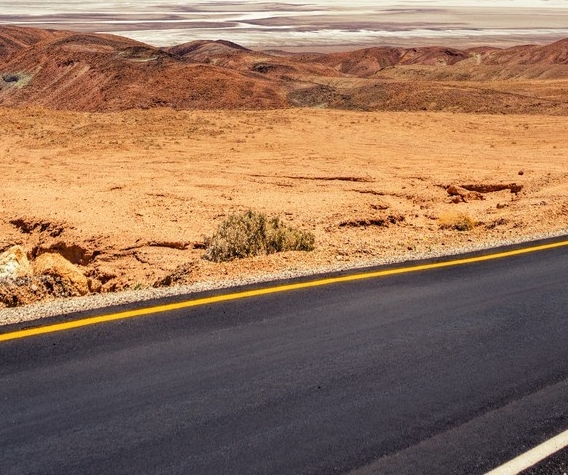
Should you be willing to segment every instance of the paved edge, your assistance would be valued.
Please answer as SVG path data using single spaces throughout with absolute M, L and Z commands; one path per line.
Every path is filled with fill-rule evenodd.
M 0 334 L 0 343 L 2 342 L 69 330 L 114 321 L 134 318 L 200 306 L 304 289 L 410 273 L 422 271 L 439 269 L 494 260 L 565 247 L 568 247 L 568 235 L 559 238 L 519 245 L 492 249 L 493 252 L 479 252 L 443 259 L 403 263 L 398 266 L 381 266 L 377 268 L 359 269 L 347 273 L 313 276 L 309 279 L 295 279 L 291 281 L 276 281 L 250 288 L 234 288 L 229 292 L 217 292 L 212 295 L 189 294 L 180 296 L 176 299 L 161 299 L 154 301 L 146 301 L 141 305 L 124 305 L 116 308 L 98 309 L 93 312 L 74 314 L 5 326 Z
M 568 379 L 561 377 L 545 385 L 535 392 L 526 393 L 510 401 L 501 401 L 493 409 L 473 415 L 471 418 L 399 451 L 381 456 L 349 471 L 349 475 L 400 475 L 406 466 L 422 468 L 418 472 L 426 474 L 438 474 L 440 465 L 449 462 L 454 469 L 452 473 L 462 473 L 483 474 L 514 459 L 522 451 L 541 444 L 555 435 L 566 427 L 555 427 L 558 419 L 550 417 L 558 400 L 568 392 Z M 513 427 L 516 434 L 527 434 L 528 438 L 520 440 L 504 428 Z M 464 461 L 463 448 L 469 452 Z M 562 415 L 568 414 L 568 408 L 564 408 Z M 489 431 L 488 427 L 493 427 L 494 431 Z
M 490 471 L 485 475 L 516 475 L 525 470 L 542 461 L 548 457 L 568 446 L 568 430 L 550 439 L 525 453 L 506 463 Z

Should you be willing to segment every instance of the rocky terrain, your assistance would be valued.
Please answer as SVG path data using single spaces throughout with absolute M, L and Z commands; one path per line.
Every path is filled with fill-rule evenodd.
M 289 53 L 281 51 L 252 51 L 227 41 L 198 41 L 167 48 L 158 48 L 118 36 L 43 30 L 6 26 L 0 28 L 0 105 L 7 107 L 47 107 L 52 109 L 95 112 L 121 111 L 136 108 L 170 107 L 179 110 L 204 109 L 268 109 L 294 107 L 310 107 L 373 111 L 416 111 L 420 110 L 495 113 L 566 114 L 568 110 L 567 94 L 568 74 L 568 39 L 548 45 L 530 45 L 502 49 L 481 47 L 462 50 L 440 47 L 399 48 L 393 47 L 376 47 L 341 53 Z
M 568 229 L 568 39 L 546 46 L 458 49 L 435 47 L 407 48 L 375 48 L 326 54 L 252 51 L 226 41 L 200 41 L 162 49 L 114 36 L 4 27 L 0 29 L 0 307 L 11 307 L 61 297 L 204 282 L 223 282 L 287 271 L 331 269 L 338 265 L 366 265 L 389 256 L 404 259 L 476 245 L 490 245 Z M 251 210 L 278 217 L 286 224 L 315 235 L 315 251 L 293 251 L 220 263 L 204 260 L 206 240 L 228 216 Z

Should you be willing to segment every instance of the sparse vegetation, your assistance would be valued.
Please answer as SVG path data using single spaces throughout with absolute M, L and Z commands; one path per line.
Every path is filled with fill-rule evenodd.
M 141 282 L 137 282 L 131 286 L 131 290 L 138 291 L 136 290 L 141 290 L 147 287 L 146 285 Z
M 454 213 L 450 214 L 445 214 L 440 216 L 438 220 L 441 229 L 450 229 L 460 231 L 471 231 L 477 224 L 475 220 L 469 215 L 465 213 Z
M 310 251 L 314 249 L 315 238 L 312 233 L 296 229 L 285 224 L 277 216 L 267 217 L 264 213 L 260 213 L 249 210 L 243 214 L 229 216 L 219 227 L 214 235 L 205 239 L 206 249 L 205 258 L 215 262 L 221 262 L 258 255 L 262 255 L 285 251 Z
M 2 76 L 2 80 L 7 83 L 18 82 L 20 78 L 17 74 L 5 74 Z
M 3 83 L 8 86 L 19 88 L 21 88 L 25 86 L 31 81 L 32 77 L 31 75 L 23 73 L 4 73 L 0 78 Z

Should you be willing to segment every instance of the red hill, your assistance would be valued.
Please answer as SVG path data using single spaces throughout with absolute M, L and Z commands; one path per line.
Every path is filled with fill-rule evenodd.
M 403 48 L 377 47 L 342 53 L 324 54 L 297 54 L 274 51 L 254 51 L 226 41 L 196 41 L 168 48 L 158 48 L 122 37 L 13 27 L 0 27 L 0 106 L 15 107 L 37 106 L 84 111 L 112 111 L 136 108 L 167 107 L 178 109 L 260 109 L 302 106 L 374 110 L 442 110 L 495 113 L 568 113 L 568 100 L 564 83 L 553 84 L 546 79 L 568 80 L 568 39 L 544 46 L 522 46 L 504 49 L 486 47 L 463 50 L 440 47 Z M 538 86 L 521 82 L 539 79 Z
M 277 86 L 269 81 L 249 78 L 235 71 L 209 65 L 189 64 L 176 58 L 168 52 L 132 40 L 110 35 L 62 33 L 53 38 L 49 36 L 11 56 L 1 69 L 3 79 L 0 83 L 0 105 L 7 106 L 38 105 L 52 108 L 91 111 L 119 110 L 162 106 L 182 109 L 197 108 L 203 109 L 220 108 L 272 108 L 285 106 Z
M 10 55 L 16 53 L 40 42 L 64 36 L 64 33 L 56 31 L 31 28 L 24 28 L 12 26 L 2 26 L 0 29 L 0 63 Z
M 564 65 L 568 64 L 568 39 L 566 39 L 544 46 L 539 46 L 531 45 L 514 47 L 503 50 L 497 50 L 488 52 L 483 60 L 484 64 L 499 65 Z

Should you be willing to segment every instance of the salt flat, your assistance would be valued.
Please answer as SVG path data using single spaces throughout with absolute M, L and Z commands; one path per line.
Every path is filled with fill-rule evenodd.
M 282 3 L 268 3 L 260 1 L 173 2 L 166 0 L 95 2 L 81 2 L 77 0 L 54 2 L 28 2 L 0 1 L 0 23 L 75 30 L 85 32 L 112 32 L 157 46 L 168 46 L 198 39 L 224 39 L 255 48 L 306 48 L 313 49 L 351 47 L 372 44 L 407 45 L 421 43 L 440 43 L 457 46 L 486 44 L 509 45 L 530 42 L 545 43 L 568 36 L 568 7 L 565 1 L 519 0 L 505 2 L 470 0 L 458 2 L 436 1 L 421 1 L 377 2 L 366 0 L 353 2 L 316 0 L 308 4 L 298 1 Z

